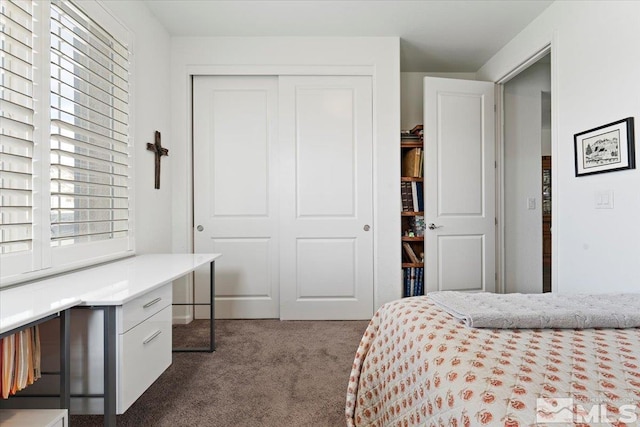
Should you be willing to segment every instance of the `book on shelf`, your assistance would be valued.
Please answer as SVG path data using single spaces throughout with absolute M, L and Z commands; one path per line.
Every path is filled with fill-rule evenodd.
M 402 161 L 402 176 L 409 177 L 421 177 L 421 173 L 422 167 L 421 168 L 422 158 L 422 148 L 416 147 L 408 150 L 404 153 Z
M 403 295 L 405 297 L 420 296 L 424 295 L 424 267 L 411 267 L 409 268 L 403 268 L 403 288 L 404 286 Z
M 413 249 L 411 245 L 407 242 L 403 242 L 403 247 L 409 259 L 412 263 L 420 263 L 421 261 L 416 254 Z
M 401 190 L 402 212 L 413 212 L 414 210 L 412 191 L 411 186 L 411 182 L 401 182 Z
M 423 182 L 413 182 L 411 183 L 416 185 L 411 187 L 414 192 L 414 202 L 415 200 L 414 206 L 417 206 L 416 212 L 423 212 L 424 210 L 424 199 L 423 186 Z
M 416 268 L 415 279 L 413 294 L 415 296 L 419 296 L 424 294 L 424 268 L 420 267 Z
M 404 296 L 409 297 L 413 296 L 413 292 L 415 284 L 416 278 L 416 268 L 406 268 L 403 270 L 404 276 Z
M 423 212 L 424 208 L 423 191 L 423 183 L 414 181 L 408 182 L 401 182 L 401 190 L 402 212 Z
M 417 182 L 413 181 L 414 182 L 410 182 L 411 186 L 411 190 L 412 202 L 414 207 L 414 211 L 419 211 L 419 203 L 417 195 Z

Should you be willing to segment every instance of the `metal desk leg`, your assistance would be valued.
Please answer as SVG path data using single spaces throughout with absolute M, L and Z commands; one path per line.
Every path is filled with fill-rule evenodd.
M 60 312 L 60 408 L 70 410 L 70 321 L 71 311 L 68 309 Z
M 210 341 L 209 352 L 215 352 L 215 266 L 214 261 L 211 261 L 210 266 Z
M 104 315 L 104 410 L 104 427 L 116 427 L 116 306 L 104 306 L 102 308 Z
M 210 261 L 210 301 L 207 303 L 198 303 L 194 302 L 188 303 L 172 303 L 173 306 L 191 306 L 193 310 L 195 310 L 195 306 L 208 305 L 210 312 L 210 338 L 208 347 L 186 348 L 173 348 L 172 352 L 210 352 L 210 353 L 215 351 L 215 261 Z

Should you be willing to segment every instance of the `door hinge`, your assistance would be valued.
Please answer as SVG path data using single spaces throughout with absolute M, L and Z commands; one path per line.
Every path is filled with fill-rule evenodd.
M 497 106 L 498 105 L 494 104 L 494 112 L 497 112 Z
M 495 222 L 496 227 L 498 225 L 498 221 L 496 216 L 494 219 L 495 221 Z
M 497 161 L 494 161 L 494 169 L 497 169 Z

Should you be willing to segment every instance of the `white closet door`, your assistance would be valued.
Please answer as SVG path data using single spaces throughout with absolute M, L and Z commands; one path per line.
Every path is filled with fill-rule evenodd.
M 195 252 L 222 253 L 223 257 L 216 261 L 216 318 L 275 318 L 279 317 L 278 244 L 278 198 L 277 77 L 255 77 L 197 76 L 193 83 L 194 121 L 194 219 L 196 227 L 194 240 Z M 208 273 L 196 276 L 195 301 L 209 301 Z M 207 307 L 196 311 L 196 318 L 207 318 Z
M 281 301 L 280 314 L 282 319 L 369 319 L 373 313 L 373 244 L 372 215 L 372 85 L 370 76 L 344 76 L 281 76 L 279 90 L 281 183 L 280 190 L 280 265 Z

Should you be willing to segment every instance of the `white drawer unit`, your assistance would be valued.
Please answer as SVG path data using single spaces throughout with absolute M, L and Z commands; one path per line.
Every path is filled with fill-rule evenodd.
M 5 427 L 69 427 L 67 409 L 2 409 L 0 412 L 0 426 Z
M 115 388 L 116 392 L 115 409 L 117 414 L 123 414 L 142 394 L 172 363 L 172 307 L 172 284 L 169 283 L 115 308 L 115 345 L 116 349 L 115 362 L 116 377 Z M 74 309 L 71 318 L 71 356 L 72 360 L 71 373 L 71 392 L 75 395 L 100 395 L 104 389 L 103 367 L 104 363 L 104 312 L 100 310 Z M 103 400 L 98 398 L 71 397 L 71 414 L 104 414 Z
M 119 359 L 117 366 L 117 413 L 123 413 L 172 363 L 171 309 L 170 305 L 118 337 Z

